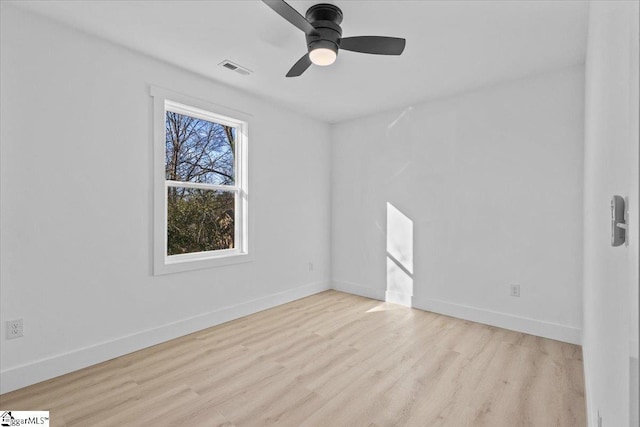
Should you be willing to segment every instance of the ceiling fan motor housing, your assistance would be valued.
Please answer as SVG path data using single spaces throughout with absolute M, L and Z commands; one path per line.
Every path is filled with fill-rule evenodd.
M 337 6 L 329 4 L 318 4 L 309 8 L 306 13 L 306 18 L 312 25 L 316 29 L 317 35 L 307 35 L 306 39 L 309 53 L 314 49 L 323 48 L 331 49 L 337 54 L 342 31 L 339 24 L 342 22 L 343 16 L 342 11 Z

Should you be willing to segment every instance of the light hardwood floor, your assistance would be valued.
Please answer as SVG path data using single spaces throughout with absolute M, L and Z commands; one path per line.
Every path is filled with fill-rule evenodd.
M 577 346 L 338 292 L 328 291 L 205 330 L 60 377 L 0 396 L 0 408 L 7 410 L 49 410 L 53 426 L 335 426 L 489 426 L 493 427 L 540 426 L 585 426 L 585 407 L 581 349 Z

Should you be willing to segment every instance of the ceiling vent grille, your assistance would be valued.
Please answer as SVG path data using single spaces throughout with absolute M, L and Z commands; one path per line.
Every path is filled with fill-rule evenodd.
M 252 71 L 228 60 L 225 60 L 219 64 L 218 65 L 233 71 L 242 75 L 248 75 L 252 73 Z

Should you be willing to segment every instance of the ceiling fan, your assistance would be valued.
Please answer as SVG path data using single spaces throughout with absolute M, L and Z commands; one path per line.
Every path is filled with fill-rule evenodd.
M 335 5 L 323 3 L 314 5 L 308 9 L 305 18 L 291 6 L 283 0 L 261 0 L 281 16 L 306 34 L 308 52 L 298 60 L 288 72 L 286 77 L 296 77 L 301 75 L 313 64 L 324 66 L 334 64 L 339 49 L 369 54 L 388 55 L 400 55 L 405 48 L 406 40 L 401 38 L 378 36 L 362 36 L 342 38 L 342 30 L 340 26 L 343 16 L 341 9 Z

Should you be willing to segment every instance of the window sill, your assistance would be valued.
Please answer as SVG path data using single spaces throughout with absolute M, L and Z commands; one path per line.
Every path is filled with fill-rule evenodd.
M 203 254 L 203 257 L 193 258 L 180 258 L 157 260 L 154 265 L 154 276 L 190 271 L 225 266 L 249 262 L 253 261 L 253 257 L 249 254 L 245 253 L 237 253 L 231 255 L 227 254 L 223 255 L 209 255 Z

